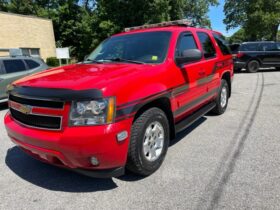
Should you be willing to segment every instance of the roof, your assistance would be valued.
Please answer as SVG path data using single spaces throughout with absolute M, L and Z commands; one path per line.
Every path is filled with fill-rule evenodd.
M 39 19 L 47 21 L 53 21 L 51 19 L 40 17 L 35 16 L 31 15 L 25 15 L 19 14 L 8 12 L 6 12 L 0 11 L 0 14 L 9 15 L 16 16 L 25 17 L 23 18 L 28 18 Z

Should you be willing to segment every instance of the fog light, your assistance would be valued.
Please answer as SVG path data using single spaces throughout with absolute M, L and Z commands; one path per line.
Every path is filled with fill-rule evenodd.
M 91 164 L 95 166 L 99 165 L 99 162 L 97 158 L 95 157 L 91 157 L 90 160 Z
M 117 134 L 117 140 L 120 142 L 125 140 L 128 136 L 128 132 L 127 131 L 123 131 Z

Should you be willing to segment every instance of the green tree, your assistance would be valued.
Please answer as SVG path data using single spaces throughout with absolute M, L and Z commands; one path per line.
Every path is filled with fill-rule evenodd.
M 226 17 L 223 22 L 227 25 L 227 29 L 234 28 L 240 26 L 244 29 L 250 40 L 254 41 L 255 40 L 260 40 L 264 39 L 269 40 L 276 40 L 278 29 L 280 22 L 280 0 L 226 0 L 224 10 Z
M 229 39 L 229 41 L 231 44 L 234 43 L 241 43 L 247 41 L 248 39 L 246 36 L 245 31 L 244 29 L 240 29 L 232 35 Z

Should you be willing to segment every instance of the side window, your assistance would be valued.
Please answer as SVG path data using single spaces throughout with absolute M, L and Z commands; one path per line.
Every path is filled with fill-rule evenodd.
M 26 64 L 27 64 L 29 69 L 33 69 L 39 67 L 40 65 L 40 64 L 32 60 L 25 60 Z
M 22 71 L 26 70 L 26 68 L 24 62 L 22 60 L 18 60 L 14 59 L 16 60 L 3 60 L 3 64 L 5 68 L 7 74 L 8 73 L 13 73 Z
M 280 50 L 280 43 L 276 43 L 276 47 L 279 52 Z
M 229 47 L 227 42 L 226 41 L 223 37 L 224 36 L 218 35 L 220 34 L 213 33 L 213 35 L 217 43 L 223 54 L 224 55 L 230 55 L 231 53 L 231 51 Z
M 216 56 L 216 51 L 212 42 L 208 34 L 203 32 L 198 32 L 197 34 L 202 45 L 204 56 L 207 59 L 212 58 Z
M 259 44 L 257 43 L 247 43 L 249 44 L 245 44 L 241 45 L 240 50 L 241 51 L 258 51 L 259 47 Z
M 184 51 L 192 49 L 198 49 L 197 45 L 193 36 L 192 33 L 188 32 L 186 33 L 182 33 L 184 34 L 180 35 L 179 40 L 177 44 L 176 51 L 176 55 L 174 56 L 178 57 L 182 57 Z
M 275 43 L 265 43 L 261 45 L 263 46 L 262 47 L 263 51 L 277 51 L 277 47 Z

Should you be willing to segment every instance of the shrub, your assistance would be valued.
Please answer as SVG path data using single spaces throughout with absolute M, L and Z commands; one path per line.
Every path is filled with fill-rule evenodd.
M 55 57 L 49 57 L 48 59 L 47 57 L 46 64 L 51 67 L 55 67 L 59 66 L 59 60 Z

